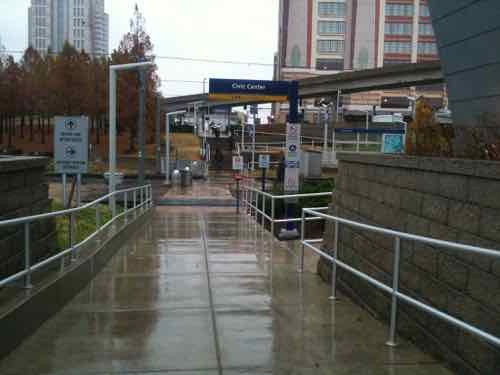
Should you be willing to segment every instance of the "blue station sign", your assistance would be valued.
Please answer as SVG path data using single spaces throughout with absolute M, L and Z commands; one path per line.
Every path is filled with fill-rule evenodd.
M 240 80 L 236 79 L 210 79 L 209 84 L 209 100 L 223 101 L 274 102 L 286 102 L 289 98 L 290 82 L 282 81 Z

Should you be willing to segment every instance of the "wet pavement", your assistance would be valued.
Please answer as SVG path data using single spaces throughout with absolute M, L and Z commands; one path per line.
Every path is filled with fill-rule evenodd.
M 404 341 L 395 349 L 384 346 L 388 328 L 344 297 L 335 302 L 328 301 L 330 289 L 315 273 L 316 257 L 306 256 L 306 271 L 303 275 L 296 273 L 295 244 L 289 248 L 273 239 L 245 216 L 236 216 L 234 209 L 214 208 L 158 207 L 153 218 L 130 242 L 121 248 L 102 272 L 58 314 L 48 321 L 29 339 L 0 363 L 0 374 L 176 374 L 180 375 L 329 374 L 385 374 L 390 375 L 425 374 L 442 375 L 451 373 L 435 360 Z

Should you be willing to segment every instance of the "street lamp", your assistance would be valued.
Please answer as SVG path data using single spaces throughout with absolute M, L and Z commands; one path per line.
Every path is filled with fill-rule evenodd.
M 109 193 L 112 194 L 116 191 L 116 168 L 117 146 L 117 132 L 116 128 L 117 106 L 117 71 L 146 69 L 155 65 L 151 62 L 142 62 L 140 63 L 135 63 L 116 65 L 112 65 L 109 67 L 110 71 L 109 92 L 109 169 Z M 109 198 L 110 209 L 114 218 L 116 215 L 116 199 L 114 195 Z
M 166 123 L 165 127 L 166 131 L 166 148 L 165 169 L 165 183 L 166 185 L 170 185 L 170 130 L 169 121 L 171 116 L 180 115 L 180 114 L 184 114 L 187 112 L 185 110 L 181 111 L 170 112 L 166 114 Z

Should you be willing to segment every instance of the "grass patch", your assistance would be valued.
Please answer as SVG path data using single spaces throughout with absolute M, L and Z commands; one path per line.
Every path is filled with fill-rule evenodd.
M 75 214 L 75 228 L 76 238 L 73 244 L 76 244 L 82 241 L 96 231 L 96 207 L 81 210 L 78 214 Z M 69 248 L 69 225 L 70 219 L 68 214 L 64 216 L 60 216 L 56 218 L 57 241 L 57 245 L 60 250 L 62 250 Z M 111 212 L 107 204 L 99 204 L 98 207 L 100 214 L 101 226 L 111 220 L 112 216 Z M 51 208 L 52 212 L 65 210 L 62 203 L 53 200 Z M 117 213 L 122 212 L 122 208 L 117 205 Z

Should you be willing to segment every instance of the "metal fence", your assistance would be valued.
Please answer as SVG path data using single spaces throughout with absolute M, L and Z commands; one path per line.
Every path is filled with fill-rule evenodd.
M 375 287 L 392 296 L 391 307 L 389 337 L 386 345 L 397 346 L 396 337 L 398 302 L 402 301 L 412 306 L 481 338 L 496 346 L 500 347 L 500 338 L 492 335 L 465 322 L 401 292 L 400 287 L 401 240 L 408 240 L 438 247 L 480 256 L 486 256 L 500 259 L 500 251 L 477 247 L 420 236 L 382 228 L 353 221 L 326 214 L 315 208 L 303 208 L 301 222 L 302 229 L 301 236 L 301 248 L 298 260 L 298 266 L 299 272 L 303 272 L 304 264 L 304 252 L 306 247 L 332 263 L 332 299 L 336 299 L 337 267 L 356 276 Z M 394 256 L 392 282 L 392 286 L 387 285 L 341 261 L 338 256 L 339 244 L 339 236 L 342 225 L 386 235 L 394 238 Z M 334 230 L 335 234 L 332 255 L 327 254 L 315 245 L 323 243 L 323 239 L 305 239 L 305 222 L 312 218 L 323 219 L 334 223 Z
M 244 183 L 241 196 L 243 204 L 244 211 L 251 215 L 255 215 L 257 221 L 257 216 L 260 215 L 261 225 L 265 227 L 266 221 L 270 223 L 271 233 L 274 233 L 275 224 L 298 223 L 302 221 L 301 217 L 295 217 L 279 219 L 276 216 L 276 202 L 282 200 L 322 197 L 328 197 L 332 195 L 332 192 L 309 193 L 303 194 L 274 195 L 252 187 Z M 309 221 L 319 221 L 324 220 L 321 218 L 315 218 L 311 217 L 306 220 Z M 328 207 L 316 207 L 315 210 L 322 211 L 328 210 Z M 271 206 L 270 215 L 265 210 Z
M 132 211 L 151 208 L 153 204 L 152 191 L 151 185 L 147 185 L 118 191 L 106 195 L 94 201 L 79 207 L 59 211 L 2 221 L 0 221 L 0 228 L 10 227 L 18 225 L 23 225 L 24 235 L 24 269 L 15 274 L 0 280 L 0 287 L 24 278 L 24 288 L 32 288 L 32 274 L 37 271 L 57 261 L 61 261 L 61 268 L 64 268 L 64 260 L 66 256 L 70 256 L 72 261 L 76 260 L 78 256 L 78 250 L 94 238 L 105 229 L 114 223 L 118 219 Z M 31 264 L 32 251 L 31 250 L 31 236 L 33 223 L 65 216 L 69 217 L 69 247 L 55 255 L 35 264 Z M 95 208 L 95 216 L 96 230 L 91 234 L 79 243 L 75 243 L 76 235 L 76 220 L 77 216 L 82 210 Z M 107 223 L 101 224 L 101 214 L 99 207 L 102 202 L 116 200 L 117 197 L 123 197 L 123 211 L 119 214 L 113 214 L 112 218 Z M 133 199 L 129 208 L 129 198 Z

